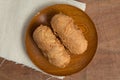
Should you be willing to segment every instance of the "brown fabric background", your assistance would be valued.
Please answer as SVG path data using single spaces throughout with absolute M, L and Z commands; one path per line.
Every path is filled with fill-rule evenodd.
M 66 76 L 64 80 L 120 80 L 120 0 L 76 0 L 78 1 L 85 2 L 87 5 L 86 11 L 85 12 L 90 16 L 94 23 L 95 23 L 98 34 L 98 46 L 96 54 L 90 64 L 84 69 L 78 73 L 74 74 L 70 76 Z M 2 58 L 0 58 L 0 80 L 58 80 L 60 79 L 50 78 L 50 76 L 46 75 L 34 70 L 29 68 L 25 66 L 16 64 L 13 62 L 8 61 Z

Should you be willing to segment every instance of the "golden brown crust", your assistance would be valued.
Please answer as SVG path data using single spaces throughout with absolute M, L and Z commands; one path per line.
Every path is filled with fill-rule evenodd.
M 41 25 L 42 26 L 40 26 L 35 30 L 33 34 L 33 38 L 36 43 L 41 50 L 43 51 L 44 55 L 46 55 L 47 56 L 50 63 L 61 68 L 63 68 L 67 66 L 70 61 L 70 56 L 69 55 L 62 44 L 60 42 L 53 33 L 49 27 Z
M 83 34 L 82 31 L 77 29 L 75 24 L 74 23 L 73 19 L 70 17 L 60 13 L 61 14 L 57 14 L 52 18 L 51 23 L 53 29 L 56 34 L 57 32 L 57 34 L 60 38 L 65 47 L 67 47 L 71 53 L 76 54 L 81 54 L 86 51 L 88 44 L 88 43 Z

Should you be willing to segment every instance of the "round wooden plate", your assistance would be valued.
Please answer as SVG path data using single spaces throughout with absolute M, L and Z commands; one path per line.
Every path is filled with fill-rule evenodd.
M 92 21 L 88 16 L 88 15 L 81 10 L 73 6 L 65 4 L 55 4 L 57 5 L 50 6 L 42 10 L 37 14 L 33 17 L 27 29 L 26 34 L 25 42 L 26 46 L 27 53 L 34 64 L 39 68 L 45 72 L 50 74 L 60 76 L 64 76 L 72 74 L 77 72 L 80 71 L 87 66 L 92 59 L 95 53 L 97 46 L 97 33 L 94 25 Z M 65 14 L 73 18 L 75 22 L 75 24 L 77 24 L 79 28 L 81 28 L 85 36 L 88 41 L 88 48 L 86 52 L 85 52 L 81 55 L 71 55 L 71 60 L 69 64 L 69 65 L 62 69 L 63 68 L 59 68 L 53 65 L 48 62 L 47 58 L 44 57 L 41 51 L 37 46 L 34 41 L 32 35 L 34 30 L 41 24 L 49 26 L 51 26 L 50 23 L 52 17 L 56 14 L 60 13 L 60 12 Z

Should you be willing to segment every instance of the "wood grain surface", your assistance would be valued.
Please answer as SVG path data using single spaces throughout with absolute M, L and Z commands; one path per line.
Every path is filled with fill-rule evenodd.
M 77 73 L 70 76 L 67 76 L 63 79 L 66 80 L 120 80 L 120 42 L 120 35 L 119 37 L 120 31 L 120 0 L 79 0 L 77 1 L 85 2 L 87 7 L 85 12 L 90 16 L 94 23 L 95 23 L 98 34 L 98 48 L 95 56 L 91 63 L 84 69 L 80 72 Z M 15 64 L 14 62 L 8 61 L 2 58 L 0 58 L 0 80 L 59 80 L 44 74 L 42 74 L 42 73 L 29 68 L 21 65 Z

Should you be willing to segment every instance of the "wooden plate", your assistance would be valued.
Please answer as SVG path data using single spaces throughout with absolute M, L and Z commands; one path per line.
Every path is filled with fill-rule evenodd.
M 55 4 L 57 5 L 50 6 L 42 10 L 37 14 L 33 17 L 27 29 L 26 33 L 26 37 L 25 41 L 27 53 L 34 64 L 39 68 L 45 72 L 53 75 L 64 76 L 72 74 L 77 72 L 80 71 L 87 66 L 92 59 L 95 53 L 97 46 L 97 35 L 95 27 L 93 23 L 90 18 L 89 18 L 87 14 L 86 14 L 81 10 L 73 6 L 64 4 Z M 36 28 L 37 27 L 41 24 L 42 24 L 46 25 L 51 26 L 50 23 L 51 19 L 55 14 L 59 13 L 61 12 L 73 18 L 75 22 L 75 24 L 77 24 L 79 28 L 81 28 L 85 36 L 88 41 L 88 48 L 86 52 L 84 54 L 80 55 L 71 55 L 71 60 L 70 64 L 66 67 L 62 69 L 63 68 L 60 68 L 56 67 L 48 62 L 47 58 L 45 58 L 42 54 L 40 50 L 35 43 L 32 36 L 33 32 Z

